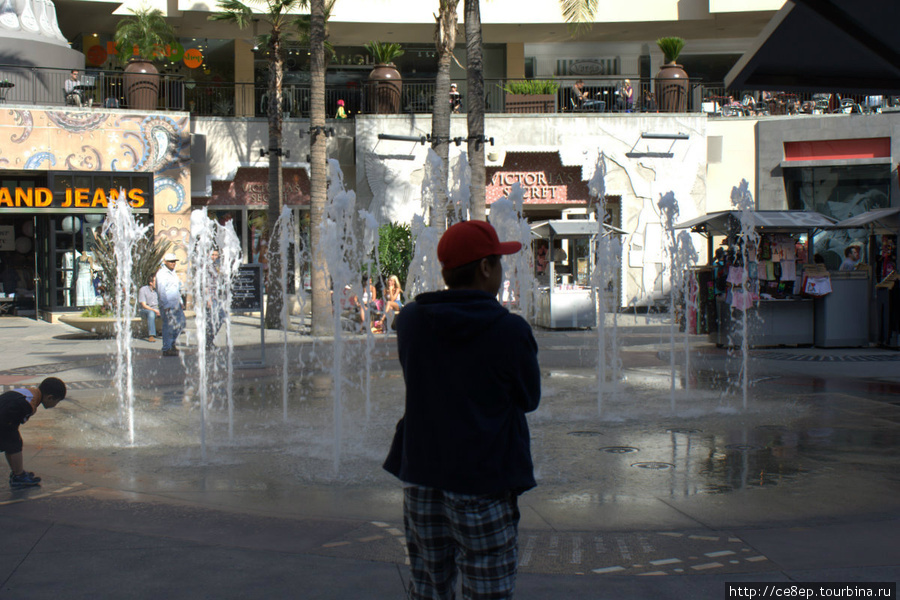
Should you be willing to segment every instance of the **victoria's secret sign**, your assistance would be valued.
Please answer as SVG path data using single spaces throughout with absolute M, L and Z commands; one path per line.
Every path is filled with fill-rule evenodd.
M 514 185 L 518 183 L 523 188 L 525 204 L 576 204 L 585 203 L 589 200 L 587 184 L 581 180 L 581 167 L 562 167 L 557 153 L 510 153 L 506 155 L 503 167 L 487 167 L 486 202 L 489 204 L 510 194 Z
M 212 181 L 212 195 L 208 204 L 214 206 L 239 206 L 262 207 L 267 206 L 269 190 L 267 168 L 247 167 L 240 167 L 232 181 Z M 283 199 L 286 206 L 300 206 L 309 205 L 310 201 L 309 192 L 309 180 L 306 170 L 302 168 L 285 168 L 282 173 L 284 189 Z

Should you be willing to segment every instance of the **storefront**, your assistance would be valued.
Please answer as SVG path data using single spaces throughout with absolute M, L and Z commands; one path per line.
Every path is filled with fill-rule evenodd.
M 230 221 L 239 237 L 245 262 L 266 264 L 268 215 L 268 168 L 258 167 L 240 167 L 231 181 L 212 181 L 210 198 L 194 198 L 194 205 L 207 205 L 209 216 L 223 224 Z M 298 241 L 307 239 L 309 227 L 310 185 L 307 169 L 302 168 L 283 168 L 284 205 L 292 208 L 297 229 Z M 289 270 L 296 267 L 291 264 Z
M 523 190 L 523 214 L 531 221 L 562 219 L 580 213 L 586 215 L 591 209 L 591 200 L 587 182 L 582 179 L 582 168 L 578 166 L 563 166 L 559 154 L 554 152 L 506 152 L 502 166 L 487 167 L 485 196 L 488 207 L 494 202 L 509 195 L 514 185 L 519 184 Z M 620 197 L 610 195 L 607 199 L 607 212 L 605 222 L 616 227 L 620 226 Z
M 0 210 L 0 296 L 3 312 L 50 320 L 57 314 L 78 311 L 99 303 L 97 292 L 94 233 L 100 230 L 109 203 L 124 194 L 138 221 L 153 225 L 154 237 L 170 242 L 170 250 L 178 254 L 182 270 L 186 267 L 187 245 L 190 228 L 190 200 L 185 190 L 190 189 L 188 116 L 100 110 L 21 110 L 14 107 L 0 115 Z

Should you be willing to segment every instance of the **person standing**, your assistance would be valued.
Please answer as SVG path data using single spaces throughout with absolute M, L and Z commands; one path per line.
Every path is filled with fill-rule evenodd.
M 520 251 L 520 242 L 500 242 L 493 226 L 481 220 L 456 223 L 444 233 L 436 249 L 447 290 L 423 293 L 402 308 L 396 320 L 398 351 L 406 388 L 404 414 L 397 426 L 384 468 L 403 482 L 406 538 L 411 568 L 410 599 L 452 598 L 457 571 L 461 572 L 464 598 L 510 598 L 514 592 L 517 562 L 518 495 L 535 486 L 526 413 L 537 409 L 540 398 L 540 378 L 536 342 L 527 321 L 503 308 L 496 299 L 504 276 L 500 257 Z
M 335 117 L 337 119 L 344 119 L 349 118 L 345 110 L 345 103 L 343 99 L 339 99 L 337 102 L 337 106 L 338 106 Z
M 42 479 L 33 473 L 24 470 L 23 443 L 18 427 L 25 423 L 37 410 L 41 405 L 48 409 L 54 407 L 65 398 L 67 390 L 64 382 L 54 376 L 43 380 L 38 387 L 27 387 L 19 388 L 0 394 L 0 451 L 4 452 L 11 470 L 9 478 L 10 487 L 14 489 L 39 486 Z
M 148 342 L 156 342 L 156 318 L 160 316 L 158 296 L 156 289 L 156 276 L 154 275 L 148 279 L 147 285 L 142 286 L 139 290 L 138 295 L 138 300 L 142 318 L 146 319 L 148 334 Z
M 451 83 L 449 96 L 449 100 L 451 109 L 451 113 L 456 114 L 460 113 L 461 103 L 461 97 L 456 83 Z
M 163 341 L 162 352 L 163 356 L 178 356 L 178 351 L 176 344 L 177 339 L 185 325 L 184 307 L 181 290 L 181 281 L 175 271 L 177 256 L 173 253 L 166 253 L 163 259 L 163 265 L 156 274 L 156 281 L 162 324 L 162 331 Z

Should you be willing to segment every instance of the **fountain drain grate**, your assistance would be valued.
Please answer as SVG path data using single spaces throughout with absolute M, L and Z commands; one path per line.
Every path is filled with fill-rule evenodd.
M 630 466 L 643 469 L 652 470 L 668 470 L 675 469 L 675 465 L 670 463 L 650 461 L 651 462 L 642 462 L 634 463 Z
M 729 444 L 724 447 L 729 450 L 748 451 L 753 451 L 760 450 L 762 447 L 750 444 Z
M 638 448 L 626 446 L 610 446 L 606 447 L 601 447 L 599 450 L 602 452 L 616 454 L 625 454 L 638 452 L 640 450 Z

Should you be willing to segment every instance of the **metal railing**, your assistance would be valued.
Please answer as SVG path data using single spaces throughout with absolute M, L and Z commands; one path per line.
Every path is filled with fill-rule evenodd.
M 877 112 L 885 108 L 900 107 L 900 97 L 864 95 L 765 93 L 734 90 L 689 79 L 678 93 L 683 112 L 702 112 L 721 117 Z M 158 78 L 160 89 L 156 110 L 185 110 L 196 116 L 248 117 L 266 118 L 270 97 L 267 86 L 250 83 L 216 82 L 195 82 L 176 75 L 160 74 Z M 401 88 L 377 91 L 372 83 L 365 81 L 326 85 L 326 117 L 334 117 L 341 99 L 348 116 L 386 112 L 404 114 L 428 114 L 433 111 L 436 87 L 434 79 L 403 79 Z M 577 78 L 555 78 L 560 89 L 533 111 L 565 113 L 658 112 L 660 100 L 655 97 L 654 79 L 633 80 L 633 100 L 628 104 L 621 93 L 624 77 L 583 77 L 590 102 L 578 101 L 574 88 Z M 0 65 L 0 102 L 37 105 L 65 106 L 73 103 L 66 98 L 65 85 L 71 70 L 20 66 Z M 80 93 L 83 104 L 111 108 L 129 108 L 124 72 L 88 69 L 82 72 Z M 286 118 L 306 118 L 310 117 L 311 97 L 309 82 L 288 81 L 283 84 L 282 109 Z M 485 112 L 492 113 L 531 112 L 520 104 L 509 103 L 503 88 L 509 81 L 505 79 L 485 79 Z M 456 80 L 460 95 L 458 113 L 467 113 L 469 100 L 465 80 Z
M 900 97 L 887 95 L 843 94 L 824 92 L 814 93 L 756 92 L 727 89 L 721 86 L 713 86 L 703 85 L 702 90 L 702 99 L 701 111 L 717 116 L 730 117 L 748 116 L 846 114 L 861 113 L 875 113 L 887 108 L 900 108 Z
M 66 89 L 66 82 L 71 76 L 71 70 L 9 65 L 0 65 L 0 101 L 9 104 L 22 104 L 56 106 L 71 106 L 78 103 Z M 101 106 L 109 108 L 128 108 L 125 74 L 122 70 L 115 71 L 88 69 L 79 71 L 79 85 L 76 91 L 83 106 Z M 184 81 L 182 76 L 161 74 L 156 76 L 159 87 L 159 93 L 156 110 L 184 110 Z

